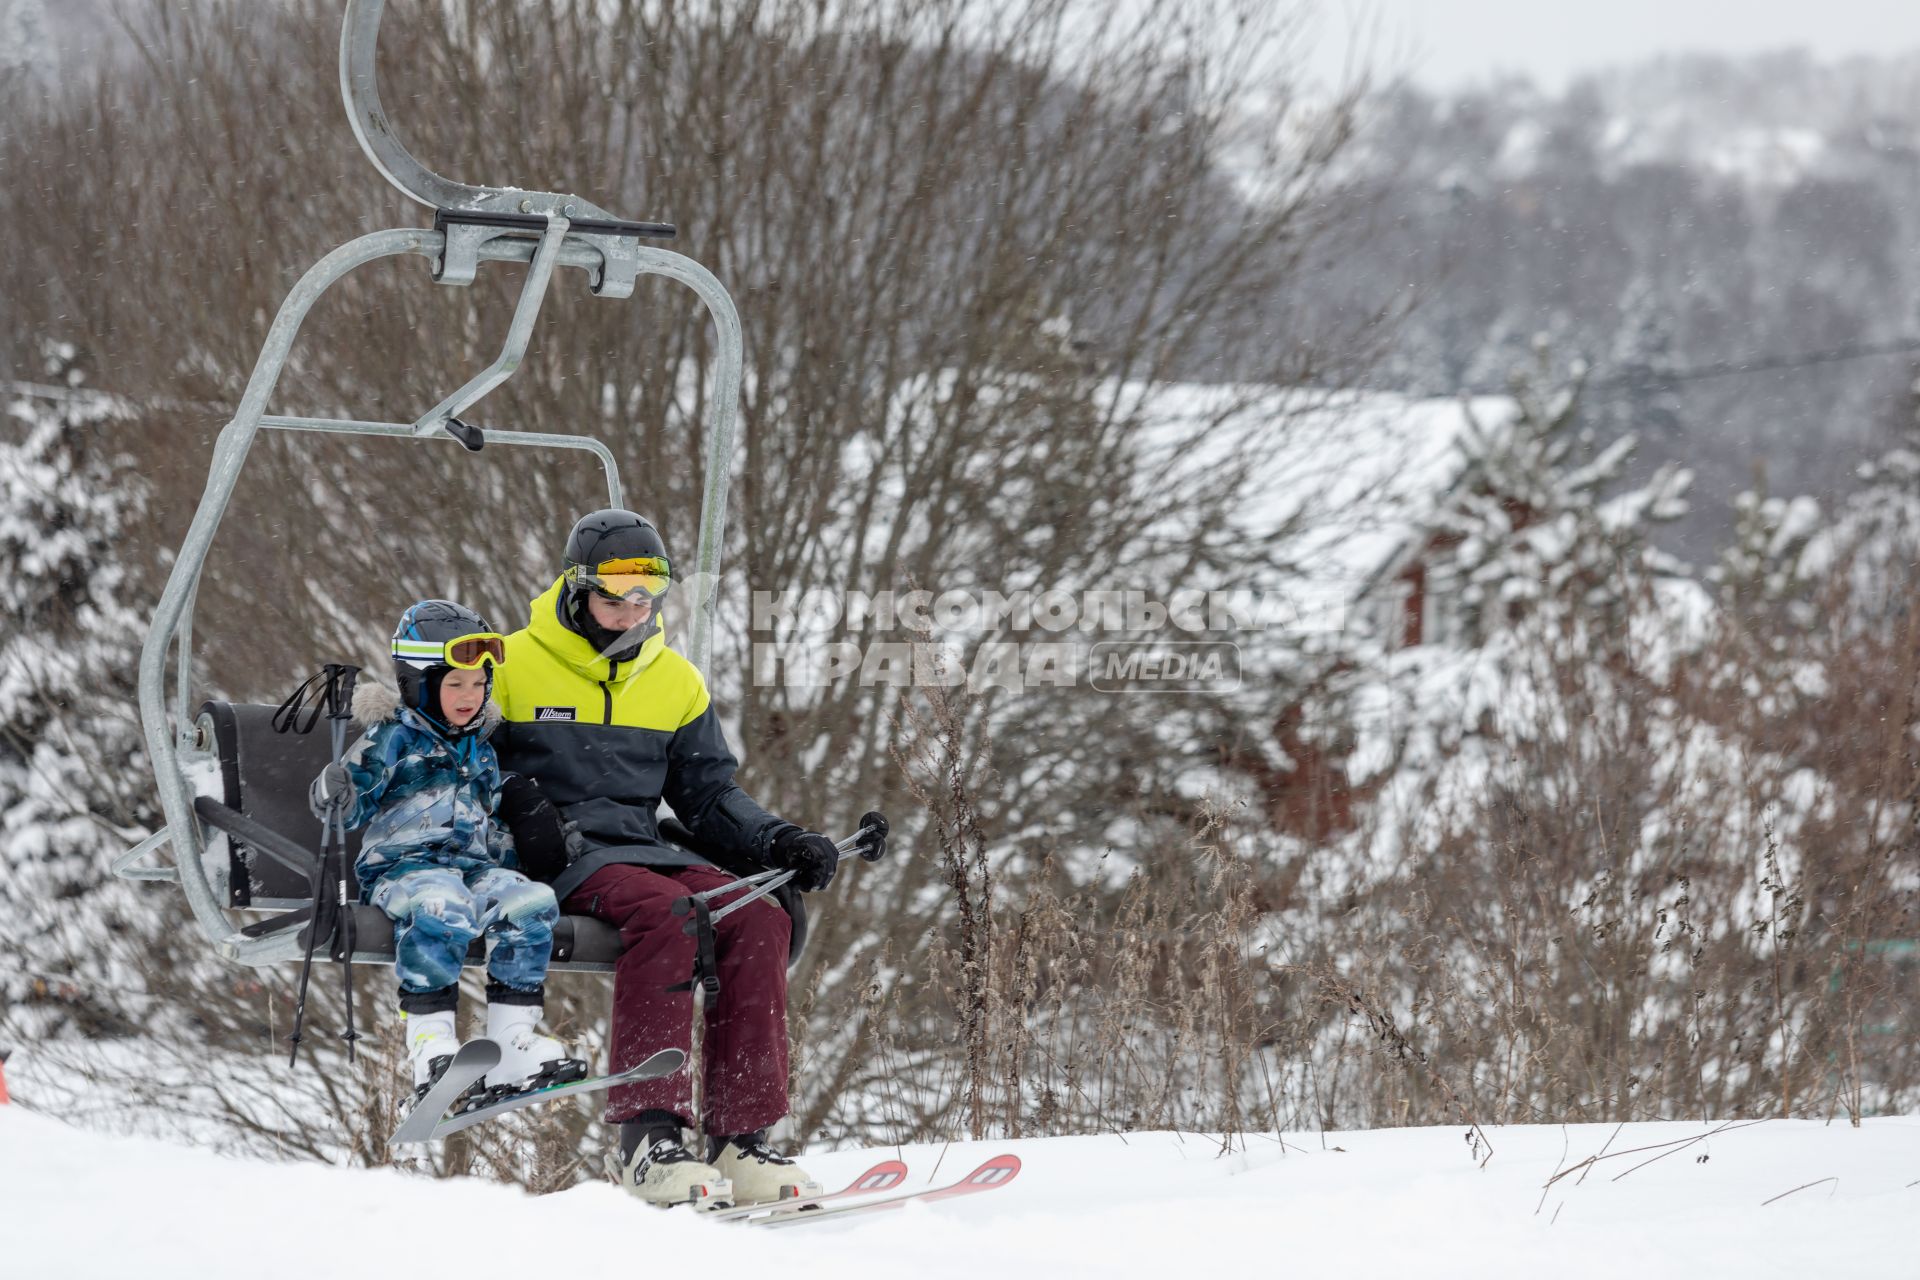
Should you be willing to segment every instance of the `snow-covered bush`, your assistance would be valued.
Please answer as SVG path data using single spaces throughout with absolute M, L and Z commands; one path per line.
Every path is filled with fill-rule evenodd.
M 1389 762 L 1360 831 L 1321 854 L 1331 869 L 1307 880 L 1343 886 L 1338 923 L 1305 902 L 1289 914 L 1294 971 L 1317 982 L 1330 1015 L 1312 1056 L 1347 1109 L 1327 1112 L 1327 1123 L 1855 1112 L 1910 1103 L 1920 1085 L 1920 1064 L 1893 1039 L 1860 1048 L 1898 976 L 1878 961 L 1888 940 L 1910 935 L 1914 875 L 1907 729 L 1914 724 L 1914 665 L 1887 661 L 1914 633 L 1877 604 L 1890 590 L 1884 574 L 1867 575 L 1864 593 L 1827 591 L 1806 566 L 1819 514 L 1809 503 L 1747 498 L 1736 540 L 1704 585 L 1652 547 L 1652 523 L 1675 514 L 1685 476 L 1664 468 L 1638 487 L 1623 483 L 1632 442 L 1582 456 L 1576 394 L 1527 395 L 1507 433 L 1486 438 L 1469 481 L 1444 515 L 1430 580 L 1463 603 L 1451 642 L 1355 660 L 1356 701 L 1394 707 L 1369 730 L 1388 739 L 1367 754 Z
M 0 903 L 0 930 L 14 959 L 0 975 L 0 1011 L 13 1035 L 121 1035 L 138 1025 L 141 1014 L 128 1006 L 128 974 L 116 952 L 139 910 L 128 885 L 108 877 L 108 862 L 149 831 L 156 811 L 135 709 L 135 681 L 148 589 L 129 571 L 123 543 L 149 492 L 115 439 L 124 426 L 110 401 L 86 389 L 72 347 L 51 347 L 44 373 L 54 389 L 37 396 L 15 396 L 6 404 L 6 433 L 0 437 L 0 592 L 8 625 L 0 634 L 0 874 L 8 888 Z

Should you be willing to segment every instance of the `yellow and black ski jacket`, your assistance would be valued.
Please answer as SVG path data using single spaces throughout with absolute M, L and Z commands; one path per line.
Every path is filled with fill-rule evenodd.
M 562 619 L 564 580 L 558 580 L 530 605 L 529 625 L 506 639 L 506 660 L 494 673 L 493 696 L 505 718 L 492 739 L 503 769 L 533 778 L 567 822 L 576 825 L 584 846 L 552 882 L 557 898 L 563 900 L 599 868 L 620 863 L 659 866 L 702 865 L 703 858 L 662 840 L 656 810 L 663 797 L 699 840 L 765 863 L 774 837 L 793 826 L 760 807 L 734 782 L 738 764 L 727 744 L 699 670 L 667 645 L 660 626 L 629 659 L 610 663 Z

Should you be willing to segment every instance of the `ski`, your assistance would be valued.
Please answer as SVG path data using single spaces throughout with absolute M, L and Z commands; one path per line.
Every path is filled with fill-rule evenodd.
M 822 1221 L 865 1212 L 891 1210 L 909 1203 L 938 1201 L 997 1189 L 1010 1183 L 1020 1170 L 1021 1162 L 1016 1155 L 1004 1154 L 987 1161 L 956 1182 L 932 1189 L 899 1192 L 819 1208 L 782 1211 L 777 1205 L 771 1215 L 747 1219 L 749 1226 L 784 1227 Z
M 757 1215 L 779 1214 L 808 1211 L 820 1204 L 853 1196 L 891 1190 L 903 1182 L 907 1174 L 907 1165 L 897 1160 L 885 1160 L 871 1167 L 840 1190 L 809 1197 L 761 1203 L 708 1212 L 704 1216 L 719 1220 L 741 1219 Z
M 389 1146 L 413 1145 L 430 1140 L 441 1116 L 473 1085 L 500 1062 L 500 1047 L 492 1041 L 480 1039 L 461 1044 L 445 1071 L 415 1103 L 389 1139 Z
M 658 1051 L 637 1065 L 625 1071 L 568 1083 L 527 1090 L 458 1110 L 432 1127 L 428 1140 L 438 1139 L 506 1113 L 574 1094 L 606 1089 L 623 1084 L 666 1076 L 680 1069 L 687 1056 L 681 1049 L 671 1048 Z

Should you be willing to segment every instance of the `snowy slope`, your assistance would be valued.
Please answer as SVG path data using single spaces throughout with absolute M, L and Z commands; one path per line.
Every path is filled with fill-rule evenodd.
M 974 1198 L 776 1234 L 640 1207 L 604 1183 L 536 1199 L 490 1183 L 427 1180 L 398 1173 L 239 1161 L 162 1143 L 84 1132 L 18 1106 L 0 1108 L 0 1277 L 207 1280 L 228 1277 L 440 1276 L 681 1275 L 811 1277 L 1327 1276 L 1630 1277 L 1920 1277 L 1920 1118 L 1878 1119 L 1861 1128 L 1771 1121 L 1730 1128 L 1699 1142 L 1710 1126 L 1685 1123 L 1491 1129 L 1494 1156 L 1482 1169 L 1461 1128 L 1289 1135 L 1285 1146 L 1267 1137 L 1228 1157 L 1200 1137 L 1157 1133 L 904 1148 L 917 1185 L 939 1164 L 943 1182 L 1003 1149 L 1018 1152 L 1026 1167 L 1011 1187 Z M 808 1162 L 832 1184 L 895 1150 L 814 1155 Z M 1607 1158 L 1542 1190 L 1554 1174 L 1606 1149 Z

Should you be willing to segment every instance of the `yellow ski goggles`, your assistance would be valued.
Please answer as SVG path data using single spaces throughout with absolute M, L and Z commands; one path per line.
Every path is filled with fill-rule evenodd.
M 484 665 L 503 666 L 505 659 L 504 637 L 497 633 L 485 632 L 470 634 L 442 642 L 401 639 L 395 639 L 392 644 L 392 655 L 413 665 L 446 665 L 461 669 L 478 669 Z
M 609 560 L 593 566 L 575 565 L 567 568 L 566 577 L 571 584 L 592 589 L 611 600 L 622 601 L 657 600 L 667 592 L 671 582 L 671 567 L 666 557 L 649 556 Z

